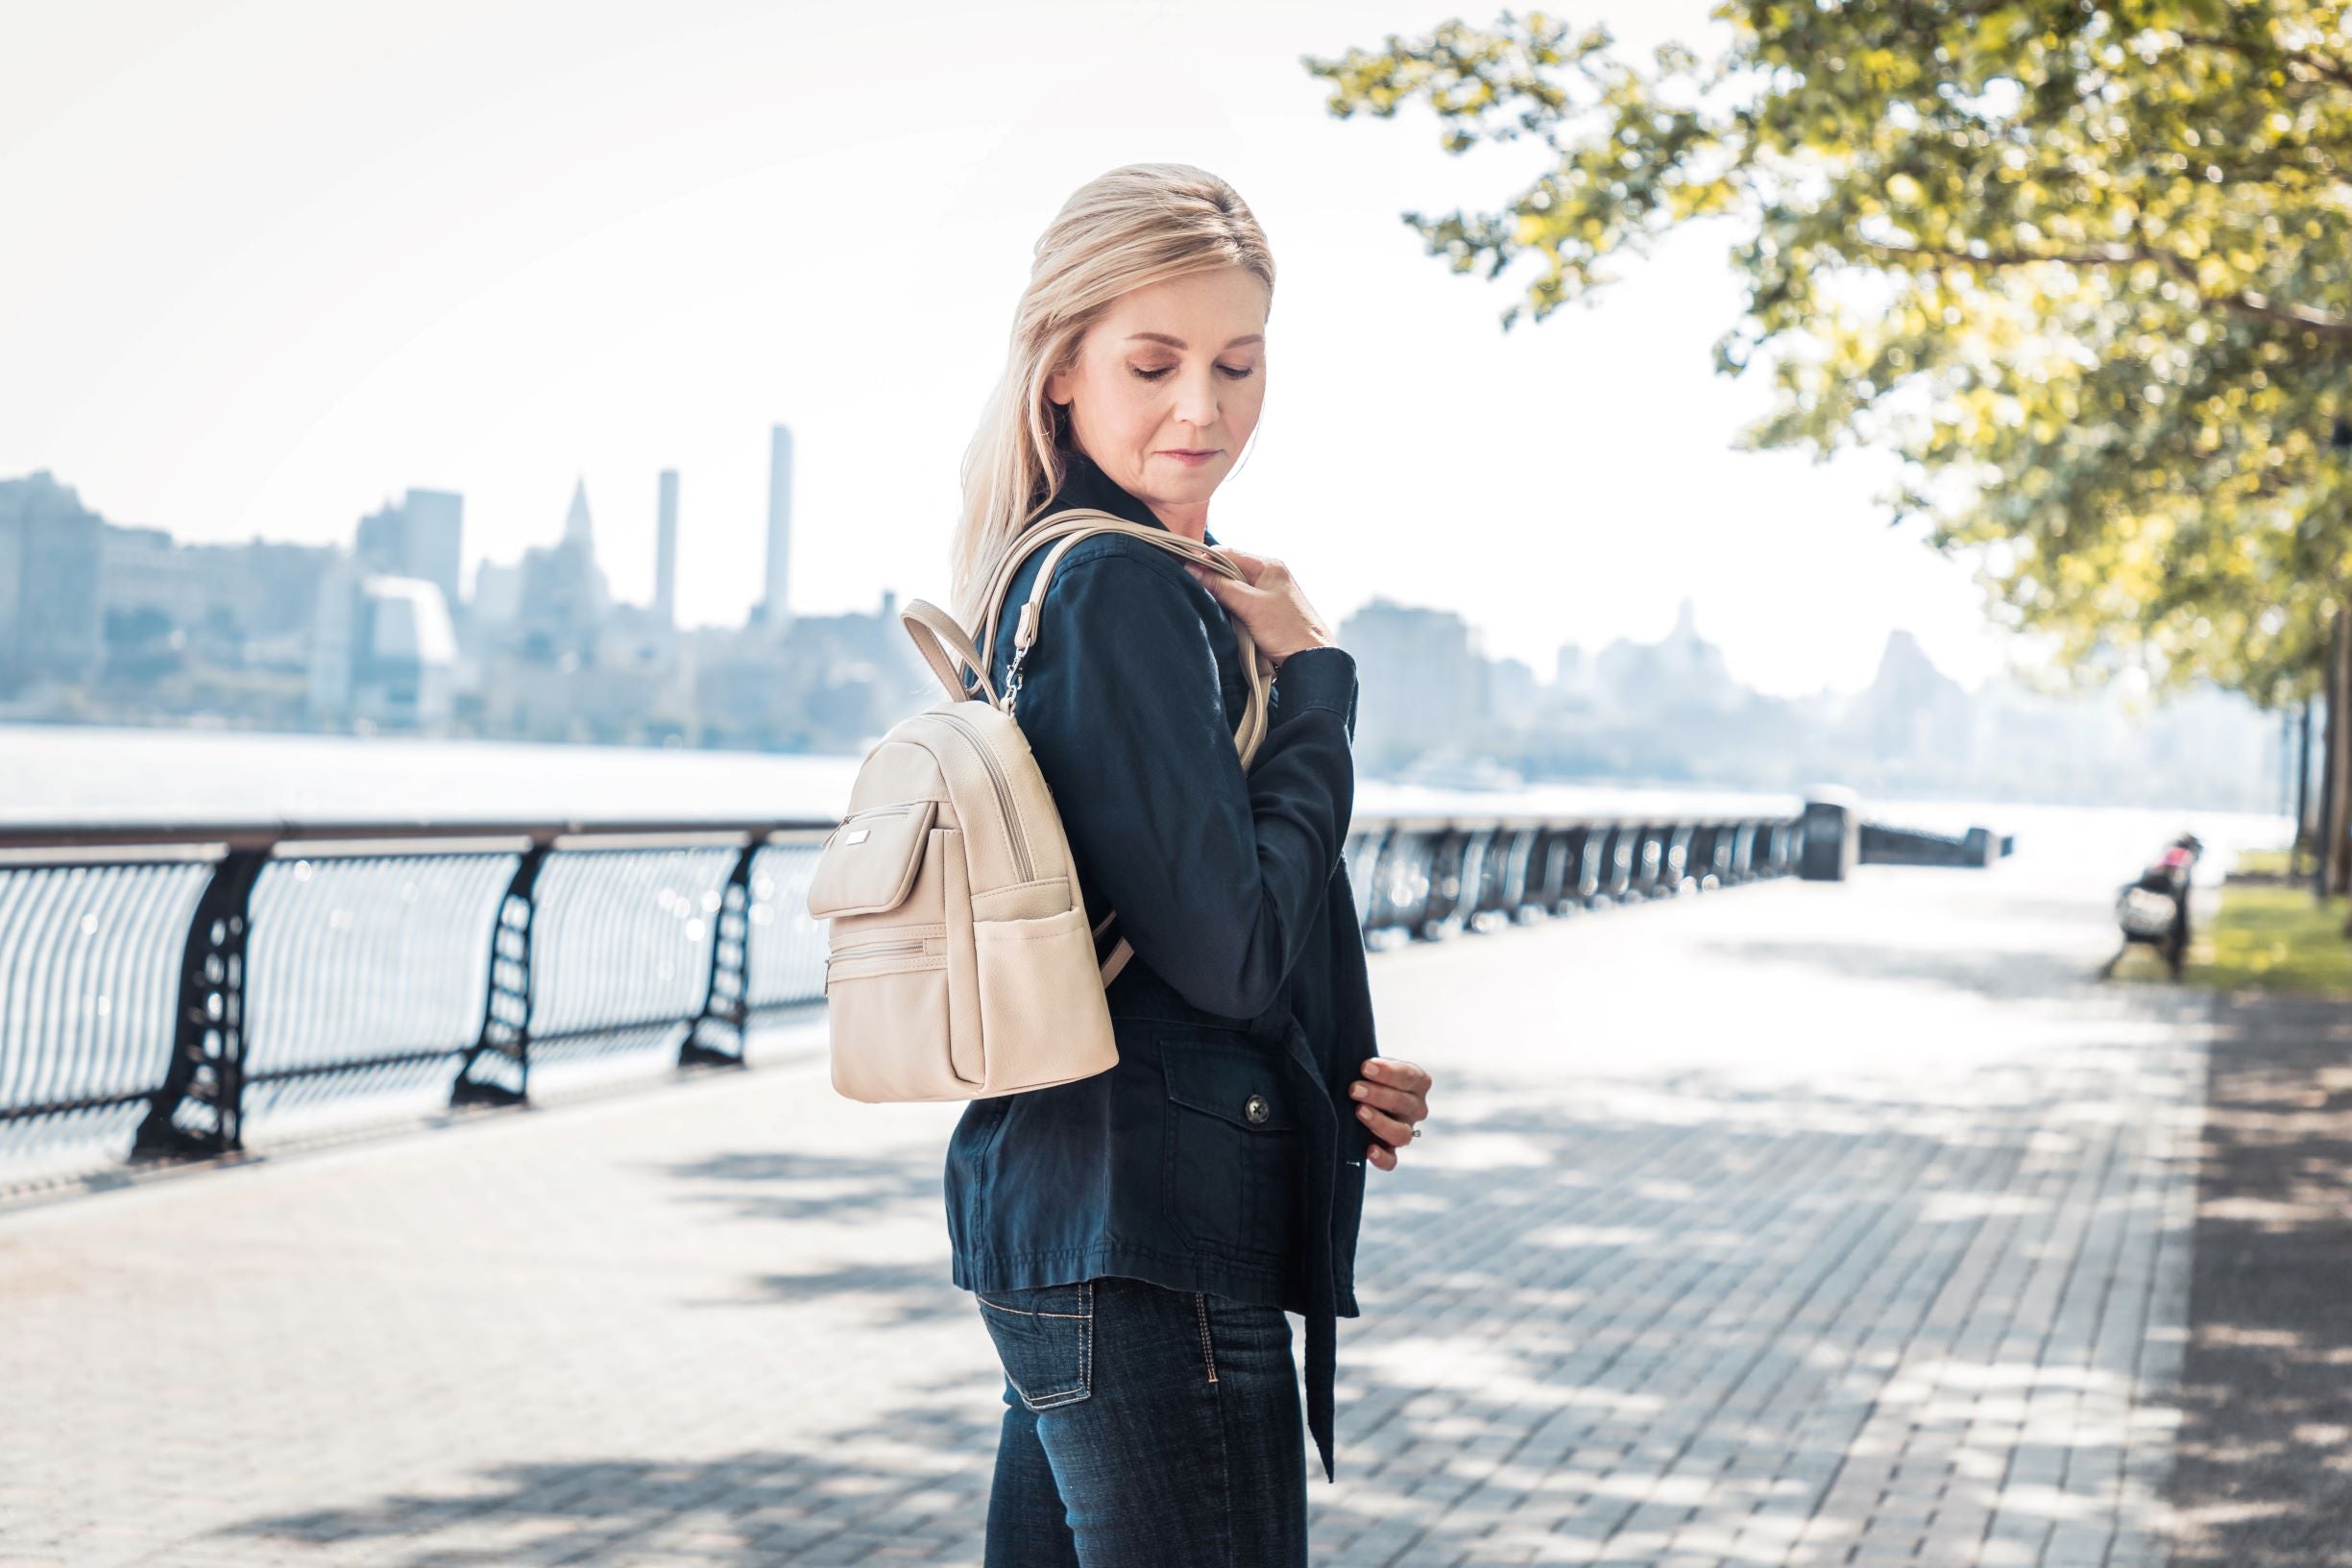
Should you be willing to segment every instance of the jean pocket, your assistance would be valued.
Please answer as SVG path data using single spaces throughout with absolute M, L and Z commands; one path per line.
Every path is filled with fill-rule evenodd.
M 1081 1401 L 1091 1394 L 1094 1280 L 1048 1286 L 975 1292 L 983 1321 L 1009 1382 L 1029 1411 L 1037 1411 Z

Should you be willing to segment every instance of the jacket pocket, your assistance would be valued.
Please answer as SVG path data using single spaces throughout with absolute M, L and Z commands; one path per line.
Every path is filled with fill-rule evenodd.
M 1042 1411 L 1086 1399 L 1091 1393 L 1094 1283 L 1091 1279 L 1073 1283 L 1022 1289 L 975 1291 L 982 1316 L 1009 1383 L 1030 1411 Z
M 1301 1172 L 1301 1137 L 1287 1073 L 1276 1045 L 1251 1042 L 1237 1031 L 1163 1030 L 1156 1037 L 1167 1087 L 1163 1202 L 1169 1222 L 1191 1242 L 1271 1263 L 1291 1251 L 1292 1217 Z

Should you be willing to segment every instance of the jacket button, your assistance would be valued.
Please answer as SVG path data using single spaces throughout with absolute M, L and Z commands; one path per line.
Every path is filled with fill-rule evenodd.
M 1245 1113 L 1248 1121 L 1252 1123 L 1263 1123 L 1271 1113 L 1271 1106 L 1265 1096 L 1252 1094 L 1246 1102 Z

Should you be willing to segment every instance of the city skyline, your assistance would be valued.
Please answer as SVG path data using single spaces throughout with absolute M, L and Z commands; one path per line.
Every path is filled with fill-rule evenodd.
M 163 530 L 115 525 L 46 472 L 0 482 L 0 715 L 81 723 L 133 722 L 852 754 L 935 692 L 917 663 L 886 589 L 877 608 L 809 617 L 767 596 L 740 625 L 679 629 L 661 602 L 635 604 L 613 595 L 586 482 L 576 477 L 556 543 L 526 546 L 519 562 L 483 564 L 468 595 L 455 591 L 466 513 L 462 495 L 413 488 L 358 519 L 348 545 L 181 544 Z M 1463 613 L 1375 596 L 1337 626 L 1366 683 L 1353 746 L 1364 777 L 1493 789 L 1536 780 L 1604 779 L 1715 787 L 1799 788 L 1819 778 L 2018 799 L 2020 789 L 2057 788 L 2064 797 L 2237 805 L 2263 801 L 2285 767 L 2284 730 L 2241 695 L 2200 689 L 2139 714 L 2115 688 L 2061 701 L 1997 677 L 1964 689 L 1904 630 L 1890 631 L 1869 689 L 1788 699 L 1741 684 L 1685 597 L 1666 639 L 1560 645 L 1547 673 L 1513 656 L 1493 657 Z M 789 546 L 790 464 L 775 464 L 768 582 Z M 678 473 L 663 470 L 657 495 L 674 521 Z M 789 454 L 789 432 L 774 428 L 770 452 Z
M 512 556 L 497 557 L 477 549 L 458 531 L 466 498 L 462 493 L 411 485 L 381 498 L 338 540 L 191 539 L 162 524 L 116 519 L 91 503 L 69 476 L 38 469 L 25 474 L 0 473 L 0 485 L 47 475 L 112 527 L 162 535 L 176 547 L 299 546 L 340 550 L 363 572 L 434 583 L 454 614 L 480 599 L 483 574 L 520 573 L 532 554 L 576 545 L 607 586 L 628 581 L 635 571 L 609 543 L 611 512 L 599 514 L 583 470 L 575 470 L 567 501 L 537 537 L 521 536 Z M 1672 626 L 1657 639 L 1624 634 L 1589 641 L 1564 636 L 1539 660 L 1493 649 L 1488 628 L 1467 608 L 1380 590 L 1334 619 L 1340 623 L 1390 610 L 1455 617 L 1465 623 L 1467 644 L 1476 656 L 1501 665 L 1522 665 L 1535 688 L 1561 686 L 1573 660 L 1617 646 L 1645 645 L 1687 635 L 1701 604 L 1693 595 L 1676 601 Z M 674 614 L 662 590 L 684 542 L 693 539 L 691 516 L 681 506 L 682 472 L 670 467 L 657 471 L 652 553 L 642 594 L 609 587 L 611 602 L 643 610 L 681 633 L 747 631 L 760 627 L 766 600 L 755 597 L 734 620 L 692 621 Z M 769 552 L 790 541 L 790 438 L 788 425 L 774 423 L 769 432 L 767 471 L 772 485 L 759 540 L 737 566 L 762 582 L 782 586 L 789 580 Z M 460 554 L 454 594 L 445 569 L 389 558 L 369 546 L 371 529 L 422 506 L 428 507 L 431 520 L 448 528 L 448 540 L 433 552 Z M 1878 679 L 1884 641 L 1867 678 L 1850 688 L 1823 686 L 1796 696 L 1855 696 Z M 1965 690 L 1990 689 L 2007 679 L 1998 670 L 1967 682 L 1938 665 L 1939 672 Z M 892 601 L 909 596 L 885 579 L 875 591 Z M 1890 627 L 1889 640 L 1920 640 L 1912 628 Z M 860 614 L 874 600 L 864 603 L 826 614 Z M 1726 673 L 1742 687 L 1753 685 L 1740 679 L 1726 658 Z M 798 612 L 787 598 L 787 616 Z
M 1010 19 L 1038 39 L 980 83 L 954 66 L 1006 20 L 918 6 L 927 36 L 885 118 L 828 62 L 877 41 L 873 23 L 813 8 L 406 8 L 353 24 L 291 8 L 147 7 L 137 27 L 64 12 L 29 20 L 29 36 L 59 67 L 0 110 L 0 198 L 43 243 L 0 255 L 0 472 L 51 470 L 105 514 L 201 540 L 331 541 L 379 497 L 414 486 L 465 494 L 478 557 L 505 560 L 542 540 L 576 471 L 605 502 L 617 594 L 653 598 L 653 473 L 683 474 L 676 609 L 687 624 L 730 624 L 759 596 L 768 426 L 788 422 L 799 442 L 792 601 L 814 614 L 869 603 L 880 587 L 940 601 L 962 448 L 995 373 L 1032 239 L 1071 189 L 1119 160 L 1179 157 L 1230 178 L 1267 226 L 1278 261 L 1267 414 L 1249 459 L 1217 499 L 1219 536 L 1286 558 L 1334 621 L 1384 591 L 1470 608 L 1496 653 L 1542 665 L 1558 640 L 1662 636 L 1685 593 L 1697 597 L 1742 680 L 1783 694 L 1863 685 L 1889 628 L 1910 627 L 1946 667 L 1974 682 L 2002 657 L 1966 563 L 1941 560 L 1869 504 L 1886 474 L 1868 453 L 1825 464 L 1729 449 L 1764 389 L 1713 376 L 1707 350 L 1738 301 L 1714 234 L 1670 241 L 1598 307 L 1502 334 L 1510 283 L 1454 277 L 1420 253 L 1398 212 L 1461 204 L 1504 181 L 1503 157 L 1446 157 L 1429 123 L 1334 122 L 1297 60 L 1439 18 L 1442 8 L 1403 3 L 1379 16 L 1322 2 L 1223 13 L 1230 27 L 1137 6 L 1120 30 L 1078 25 L 1074 8 L 1033 5 Z M 1636 48 L 1707 28 L 1699 0 L 1597 9 Z M 1079 148 L 1055 129 L 1074 112 L 1098 130 Z

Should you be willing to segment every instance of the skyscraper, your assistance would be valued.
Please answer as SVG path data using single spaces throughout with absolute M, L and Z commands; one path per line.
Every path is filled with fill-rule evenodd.
M 459 581 L 462 561 L 463 499 L 458 494 L 412 488 L 405 492 L 402 509 L 408 522 L 408 574 L 433 582 L 442 589 L 445 603 L 450 607 L 459 604 Z
M 675 582 L 679 473 L 674 470 L 665 470 L 659 474 L 656 579 L 654 610 L 663 626 L 675 626 Z
M 433 582 L 442 589 L 445 602 L 454 607 L 459 601 L 459 579 L 462 554 L 463 496 L 452 493 L 409 488 L 399 505 L 388 504 L 359 520 L 354 554 L 376 569 Z
M 535 646 L 538 656 L 552 660 L 571 653 L 586 664 L 610 603 L 609 587 L 594 556 L 593 522 L 582 480 L 577 482 L 567 512 L 562 540 L 552 546 L 527 547 L 522 560 L 522 584 L 518 606 L 517 626 L 526 642 Z
M 575 545 L 592 556 L 594 551 L 593 522 L 585 495 L 584 475 L 575 479 L 575 490 L 567 512 L 563 543 Z
M 765 593 L 762 614 L 766 625 L 779 631 L 788 623 L 788 570 L 792 457 L 792 440 L 788 427 L 780 423 L 772 426 L 770 487 L 768 504 Z

